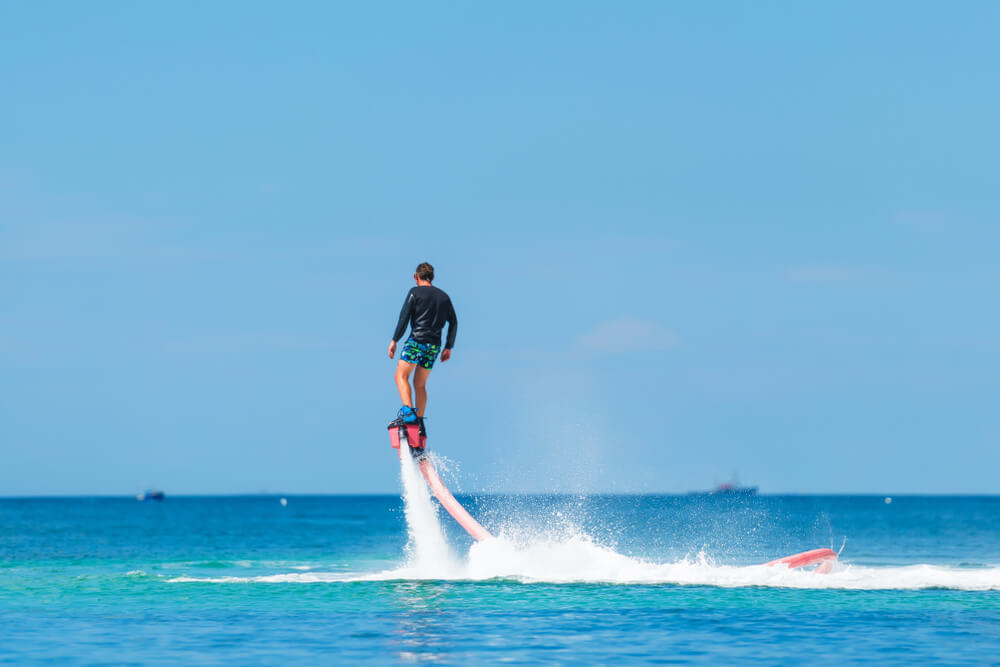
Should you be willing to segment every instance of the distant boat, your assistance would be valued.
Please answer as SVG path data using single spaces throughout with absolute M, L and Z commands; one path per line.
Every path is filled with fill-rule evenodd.
M 163 501 L 165 497 L 164 491 L 160 490 L 147 490 L 144 494 L 140 494 L 137 496 L 138 500 L 143 501 Z
M 734 481 L 718 484 L 714 489 L 707 491 L 692 491 L 687 495 L 706 496 L 710 495 L 733 496 L 752 496 L 758 494 L 758 486 L 741 486 L 735 478 Z
M 730 483 L 726 482 L 717 486 L 710 493 L 714 495 L 757 495 L 758 491 L 758 486 L 742 486 L 736 483 Z

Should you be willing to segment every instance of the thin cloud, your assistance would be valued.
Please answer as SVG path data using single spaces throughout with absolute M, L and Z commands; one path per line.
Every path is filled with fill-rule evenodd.
M 21 261 L 57 261 L 80 260 L 84 261 L 122 259 L 140 262 L 152 260 L 181 261 L 211 261 L 226 258 L 230 254 L 214 249 L 191 247 L 170 241 L 168 234 L 172 226 L 169 220 L 138 218 L 85 219 L 16 224 L 7 230 L 0 230 L 0 258 Z
M 821 284 L 854 283 L 861 282 L 870 277 L 871 273 L 868 269 L 856 266 L 832 264 L 811 264 L 788 268 L 786 272 L 786 278 L 789 282 L 798 283 L 816 283 Z
M 968 217 L 958 212 L 944 209 L 909 209 L 895 211 L 890 218 L 892 223 L 901 226 L 928 230 L 935 229 L 946 229 L 962 223 L 968 222 Z
M 613 354 L 627 352 L 664 350 L 680 345 L 681 339 L 677 334 L 650 321 L 627 318 L 620 318 L 600 323 L 593 329 L 577 338 L 577 346 L 583 349 L 604 354 Z

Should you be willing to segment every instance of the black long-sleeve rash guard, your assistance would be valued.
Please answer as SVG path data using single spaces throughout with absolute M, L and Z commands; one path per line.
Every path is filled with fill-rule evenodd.
M 411 337 L 419 343 L 440 345 L 443 326 L 448 323 L 448 331 L 445 349 L 453 348 L 457 332 L 457 317 L 449 297 L 443 290 L 433 286 L 417 286 L 410 289 L 404 302 L 392 340 L 397 341 L 402 337 L 409 323 L 411 327 Z

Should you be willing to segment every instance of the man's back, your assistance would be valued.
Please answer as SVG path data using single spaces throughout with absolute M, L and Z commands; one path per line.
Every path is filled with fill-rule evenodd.
M 422 440 L 426 438 L 426 427 L 423 420 L 427 400 L 426 385 L 427 379 L 439 355 L 442 362 L 449 361 L 457 332 L 457 318 L 450 299 L 445 292 L 432 285 L 435 270 L 431 264 L 424 262 L 418 265 L 413 277 L 418 286 L 410 289 L 404 302 L 394 334 L 387 351 L 389 358 L 395 358 L 397 343 L 404 333 L 408 324 L 412 326 L 410 338 L 404 344 L 394 377 L 403 404 L 396 418 L 389 424 L 390 428 L 411 424 L 419 424 L 419 435 Z M 440 350 L 442 329 L 448 323 L 448 335 L 444 350 Z M 411 391 L 409 378 L 412 373 L 415 377 Z M 415 392 L 417 401 L 412 400 Z
M 400 314 L 393 340 L 400 340 L 408 323 L 411 327 L 411 338 L 418 343 L 440 345 L 442 332 L 445 324 L 449 324 L 445 348 L 449 350 L 453 346 L 457 332 L 457 318 L 449 296 L 443 290 L 431 285 L 420 285 L 410 289 Z

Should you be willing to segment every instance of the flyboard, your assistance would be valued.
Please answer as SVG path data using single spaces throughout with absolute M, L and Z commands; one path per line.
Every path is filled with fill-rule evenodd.
M 401 458 L 408 452 L 418 461 L 419 468 L 435 496 L 448 513 L 477 541 L 482 541 L 493 536 L 467 512 L 444 485 L 426 452 L 426 436 L 421 435 L 418 424 L 397 425 L 388 426 L 392 448 L 397 449 Z M 824 574 L 830 572 L 838 559 L 837 553 L 827 548 L 820 548 L 792 555 L 766 563 L 767 566 L 783 565 L 791 569 L 815 566 L 814 572 Z

